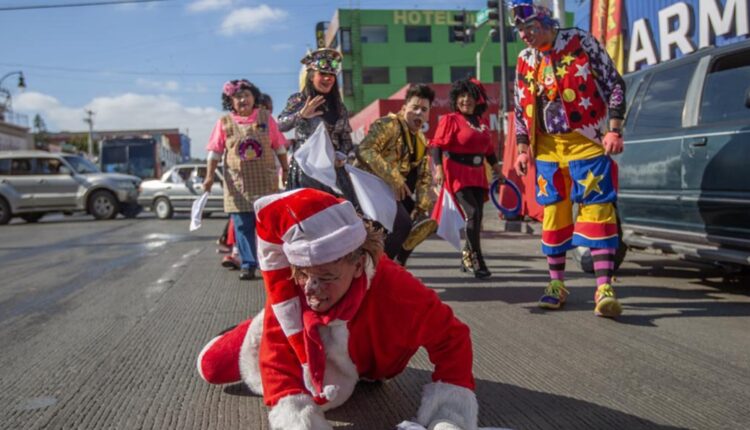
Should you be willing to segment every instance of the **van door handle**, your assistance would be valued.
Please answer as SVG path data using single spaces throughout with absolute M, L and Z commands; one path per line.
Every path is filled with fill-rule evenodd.
M 707 142 L 707 138 L 705 137 L 701 137 L 703 138 L 697 138 L 690 141 L 689 144 L 692 147 L 701 147 L 706 146 Z

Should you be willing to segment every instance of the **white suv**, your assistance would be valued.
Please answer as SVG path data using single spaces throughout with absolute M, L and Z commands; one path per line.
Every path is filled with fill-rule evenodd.
M 7 224 L 12 216 L 18 216 L 29 222 L 36 222 L 48 212 L 63 212 L 84 211 L 91 214 L 97 219 L 113 219 L 120 213 L 127 217 L 134 217 L 141 210 L 137 203 L 138 191 L 141 179 L 131 175 L 103 173 L 91 162 L 80 156 L 69 154 L 57 154 L 40 151 L 2 151 L 0 155 L 0 225 Z

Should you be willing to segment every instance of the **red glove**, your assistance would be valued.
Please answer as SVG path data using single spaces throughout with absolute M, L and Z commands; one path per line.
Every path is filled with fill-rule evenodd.
M 519 176 L 524 176 L 527 172 L 528 168 L 528 164 L 530 160 L 529 154 L 526 152 L 522 152 L 524 153 L 519 154 L 516 159 L 514 164 L 514 168 L 516 172 Z
M 604 137 L 602 143 L 605 150 L 605 154 L 618 154 L 623 152 L 624 146 L 623 139 L 621 135 L 615 132 L 608 132 Z

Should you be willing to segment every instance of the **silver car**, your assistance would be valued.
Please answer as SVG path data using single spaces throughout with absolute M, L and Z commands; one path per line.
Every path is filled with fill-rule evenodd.
M 73 154 L 58 154 L 41 151 L 2 151 L 0 155 L 0 225 L 8 223 L 13 216 L 18 216 L 28 222 L 36 222 L 48 212 L 66 212 L 83 211 L 91 214 L 97 219 L 113 219 L 120 213 L 128 217 L 135 217 L 141 209 L 137 204 L 138 190 L 141 179 L 131 175 L 103 173 L 92 163 L 84 158 Z
M 169 219 L 177 212 L 189 213 L 195 200 L 204 193 L 202 183 L 207 173 L 206 164 L 181 164 L 173 167 L 163 174 L 159 180 L 147 180 L 142 183 L 140 195 L 138 201 L 145 210 L 152 210 L 159 219 Z M 214 184 L 203 212 L 204 216 L 209 216 L 213 212 L 223 212 L 223 179 L 218 168 L 214 178 Z

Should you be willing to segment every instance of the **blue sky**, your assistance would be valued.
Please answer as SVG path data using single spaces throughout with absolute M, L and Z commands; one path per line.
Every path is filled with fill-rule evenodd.
M 16 78 L 5 79 L 3 86 L 13 91 L 13 109 L 32 118 L 37 113 L 43 117 L 51 131 L 84 130 L 84 110 L 93 109 L 95 129 L 177 128 L 191 136 L 193 156 L 204 157 L 206 141 L 216 119 L 221 115 L 220 94 L 222 84 L 228 79 L 247 78 L 273 97 L 277 115 L 290 94 L 296 91 L 300 67 L 299 60 L 314 43 L 314 27 L 317 22 L 330 20 L 336 8 L 389 9 L 478 9 L 486 6 L 486 1 L 435 0 L 283 1 L 221 0 L 169 0 L 163 2 L 0 12 L 0 40 L 4 40 L 0 63 L 0 76 L 15 70 L 23 70 L 28 88 L 22 93 L 15 88 Z M 0 7 L 81 3 L 94 0 L 0 0 Z

